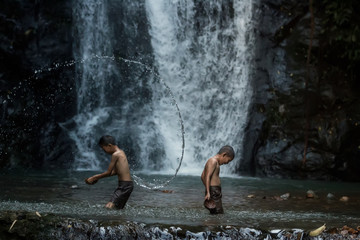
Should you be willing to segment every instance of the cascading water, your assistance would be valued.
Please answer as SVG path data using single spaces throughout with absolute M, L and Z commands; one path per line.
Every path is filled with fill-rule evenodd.
M 143 169 L 171 173 L 178 169 L 182 159 L 184 148 L 183 131 L 181 115 L 174 97 L 165 82 L 148 66 L 140 62 L 125 59 L 118 57 L 111 57 L 113 50 L 112 41 L 117 22 L 110 22 L 108 4 L 112 2 L 100 1 L 75 1 L 73 14 L 75 22 L 74 40 L 76 38 L 75 51 L 75 58 L 77 86 L 77 114 L 70 120 L 61 125 L 67 132 L 76 145 L 75 152 L 75 170 L 98 170 L 105 167 L 109 160 L 99 161 L 104 158 L 97 144 L 99 137 L 105 134 L 113 135 L 117 140 L 118 145 L 125 150 L 133 170 L 139 170 Z M 152 115 L 153 109 L 160 105 L 159 101 L 164 105 L 170 106 L 171 110 L 159 118 L 166 117 L 169 123 L 159 124 L 158 116 Z M 164 149 L 170 137 L 173 145 L 171 154 L 166 154 Z M 175 136 L 160 133 L 161 128 L 170 129 Z M 165 161 L 164 158 L 175 159 L 170 161 Z
M 252 17 L 252 1 L 247 0 L 223 1 L 214 0 L 204 1 L 174 0 L 175 1 L 161 0 L 154 1 L 146 0 L 147 13 L 151 28 L 150 32 L 156 63 L 161 77 L 165 79 L 177 97 L 180 108 L 183 113 L 187 146 L 184 158 L 184 163 L 181 172 L 199 174 L 206 160 L 217 152 L 221 146 L 228 144 L 233 146 L 236 152 L 237 165 L 242 152 L 243 131 L 247 118 L 247 113 L 252 91 L 249 82 L 249 78 L 253 54 Z M 160 105 L 154 112 L 154 116 L 159 115 L 159 119 L 168 106 Z M 234 173 L 234 163 L 224 170 L 229 174 Z M 161 129 L 165 134 L 170 129 Z
M 252 2 L 243 0 L 233 1 L 206 1 L 196 2 L 180 0 L 174 1 L 150 1 L 145 1 L 146 13 L 150 28 L 151 43 L 157 70 L 153 70 L 140 62 L 119 60 L 112 56 L 114 32 L 117 24 L 116 18 L 109 20 L 106 2 L 89 1 L 75 2 L 74 9 L 75 30 L 73 38 L 77 39 L 75 58 L 80 63 L 76 67 L 78 83 L 77 88 L 78 96 L 78 112 L 75 117 L 62 125 L 76 144 L 75 168 L 90 170 L 105 168 L 106 162 L 102 165 L 98 159 L 104 158 L 97 149 L 97 139 L 104 134 L 110 134 L 115 136 L 123 149 L 130 155 L 130 163 L 137 171 L 141 169 L 166 173 L 173 173 L 178 167 L 180 154 L 183 150 L 178 114 L 174 106 L 178 107 L 172 98 L 176 98 L 184 118 L 187 145 L 182 172 L 186 174 L 199 174 L 207 158 L 215 154 L 222 145 L 229 144 L 235 148 L 238 160 L 241 156 L 242 136 L 252 91 L 249 82 L 252 57 Z M 171 88 L 167 89 L 159 80 L 159 76 Z M 234 173 L 231 169 L 225 169 L 227 173 Z M 132 17 L 129 13 L 125 21 Z M 171 89 L 174 94 L 167 92 Z
M 113 64 L 103 61 L 96 61 L 86 60 L 95 55 L 112 55 L 112 46 L 107 42 L 110 35 L 106 3 L 103 1 L 90 0 L 92 1 L 74 1 L 73 15 L 76 27 L 74 33 L 75 39 L 77 39 L 76 46 L 78 53 L 74 54 L 75 60 L 80 62 L 76 65 L 77 93 L 77 115 L 71 120 L 75 126 L 69 132 L 69 136 L 76 142 L 75 161 L 75 168 L 80 170 L 91 169 L 100 169 L 100 163 L 92 148 L 96 145 L 97 140 L 95 136 L 98 136 L 99 132 L 98 126 L 106 121 L 109 116 L 109 108 L 106 108 L 107 104 L 106 94 L 105 94 L 107 82 L 113 77 L 118 75 L 117 71 Z

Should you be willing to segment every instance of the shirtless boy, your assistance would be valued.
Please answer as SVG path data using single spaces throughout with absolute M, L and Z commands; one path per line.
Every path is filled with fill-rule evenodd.
M 111 155 L 111 161 L 108 168 L 105 172 L 93 176 L 86 179 L 85 182 L 91 185 L 95 184 L 98 180 L 102 178 L 111 176 L 116 175 L 118 176 L 118 188 L 114 192 L 110 200 L 105 207 L 110 209 L 115 208 L 119 209 L 123 209 L 125 205 L 133 190 L 133 183 L 131 177 L 128 163 L 127 158 L 123 150 L 122 150 L 116 145 L 114 137 L 106 135 L 100 138 L 99 143 L 100 146 L 106 153 Z
M 219 175 L 220 171 L 220 165 L 227 164 L 234 159 L 235 154 L 233 148 L 227 145 L 222 147 L 216 155 L 208 159 L 206 163 L 203 171 L 201 177 L 201 179 L 205 187 L 205 197 L 204 206 L 209 210 L 211 214 L 223 213 L 222 200 L 221 201 L 222 196 L 221 191 L 221 184 Z

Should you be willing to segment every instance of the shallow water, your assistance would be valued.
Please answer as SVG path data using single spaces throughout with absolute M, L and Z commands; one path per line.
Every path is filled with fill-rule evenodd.
M 74 172 L 70 171 L 44 172 L 26 171 L 28 172 L 0 172 L 0 188 L 0 210 L 16 210 L 37 211 L 41 213 L 52 213 L 70 217 L 121 222 L 132 221 L 155 225 L 162 224 L 177 226 L 186 226 L 191 228 L 214 229 L 220 226 L 226 226 L 251 227 L 261 229 L 284 229 L 298 228 L 309 230 L 326 223 L 328 227 L 339 227 L 345 225 L 356 227 L 360 224 L 360 194 L 358 190 L 359 183 L 283 180 L 242 177 L 222 177 L 224 215 L 210 215 L 202 205 L 204 194 L 204 188 L 198 176 L 178 176 L 163 189 L 151 190 L 136 185 L 132 194 L 124 210 L 108 210 L 103 208 L 117 184 L 116 176 L 100 180 L 97 184 L 90 186 L 83 183 L 85 178 L 94 174 L 94 172 Z M 161 183 L 171 178 L 171 176 L 138 174 L 145 181 Z M 306 192 L 310 188 L 319 196 L 315 199 L 306 199 Z M 287 200 L 280 201 L 273 197 L 279 196 L 285 193 L 290 193 L 291 197 Z M 340 197 L 345 195 L 349 197 L 348 203 L 339 201 Z M 334 194 L 335 198 L 329 201 L 326 197 L 328 193 Z M 253 198 L 247 197 L 254 194 Z

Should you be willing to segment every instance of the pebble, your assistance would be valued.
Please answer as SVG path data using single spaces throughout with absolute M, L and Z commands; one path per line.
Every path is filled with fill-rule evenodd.
M 160 192 L 167 193 L 173 193 L 173 190 L 163 190 Z
M 290 196 L 290 193 L 286 193 L 280 196 L 280 198 L 284 200 L 288 200 Z
M 345 202 L 349 201 L 349 197 L 345 196 L 342 196 L 340 199 L 340 201 Z
M 278 196 L 274 196 L 274 199 L 278 201 L 283 201 L 285 199 L 282 199 L 282 198 Z
M 309 198 L 315 198 L 316 196 L 315 192 L 311 190 L 308 190 L 306 194 L 306 197 Z
M 334 199 L 335 197 L 332 193 L 328 193 L 327 195 L 327 199 Z

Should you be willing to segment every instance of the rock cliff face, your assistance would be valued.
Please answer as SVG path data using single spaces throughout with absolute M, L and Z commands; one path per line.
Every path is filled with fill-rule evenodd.
M 67 166 L 69 154 L 66 154 L 66 139 L 61 137 L 61 128 L 53 124 L 55 119 L 64 119 L 73 113 L 74 83 L 70 81 L 56 81 L 62 78 L 68 79 L 68 71 L 54 71 L 39 78 L 30 78 L 34 73 L 34 69 L 40 69 L 46 66 L 51 67 L 54 62 L 61 62 L 70 59 L 72 54 L 71 1 L 61 2 L 35 1 L 9 1 L 5 0 L 0 3 L 0 19 L 1 25 L 0 36 L 1 40 L 0 49 L 0 56 L 1 60 L 0 73 L 1 90 L 0 100 L 2 104 L 1 112 L 0 155 L 0 167 L 41 167 L 46 159 L 52 154 L 52 159 L 59 157 L 57 166 Z M 46 135 L 53 135 L 45 142 L 43 141 Z
M 340 41 L 328 27 L 335 19 L 329 18 L 333 5 L 329 1 L 314 4 L 314 19 L 315 27 L 309 64 L 307 64 L 311 30 L 310 24 L 311 16 L 307 2 L 272 0 L 259 0 L 256 5 L 253 19 L 259 23 L 256 29 L 257 41 L 257 52 L 253 75 L 254 98 L 251 108 L 251 114 L 245 137 L 245 151 L 239 173 L 249 175 L 296 178 L 359 180 L 360 163 L 360 120 L 358 68 L 354 67 L 359 61 L 356 51 L 349 52 L 355 56 L 347 59 L 342 53 L 349 53 L 348 46 L 358 49 L 359 30 L 354 27 L 349 41 L 353 44 L 335 44 Z M 0 83 L 1 119 L 0 142 L 0 167 L 67 167 L 71 166 L 72 153 L 68 150 L 71 143 L 60 127 L 55 123 L 74 115 L 75 107 L 75 82 L 71 80 L 72 68 L 56 70 L 33 77 L 34 70 L 69 60 L 73 58 L 73 47 L 76 42 L 73 38 L 71 1 L 52 2 L 48 1 L 22 1 L 4 0 L 0 5 Z M 150 42 L 147 34 L 136 36 L 136 42 L 119 41 L 125 39 L 124 32 L 120 28 L 117 39 L 112 39 L 116 48 L 114 53 L 127 57 L 145 53 L 147 64 L 152 65 Z M 355 16 L 359 7 L 357 3 L 349 1 L 350 7 L 346 8 L 345 24 L 358 21 Z M 146 18 L 138 13 L 133 13 L 144 21 L 142 32 L 147 32 Z M 127 15 L 114 6 L 109 14 Z
M 294 178 L 327 179 L 360 180 L 358 173 L 360 169 L 358 162 L 360 155 L 359 122 L 359 83 L 357 82 L 358 70 L 351 69 L 349 66 L 360 59 L 341 57 L 346 50 L 343 44 L 334 50 L 335 43 L 330 41 L 331 37 L 326 23 L 330 21 L 324 13 L 324 8 L 329 8 L 326 3 L 314 5 L 314 34 L 311 38 L 311 14 L 307 2 L 287 1 L 261 1 L 255 16 L 259 21 L 257 32 L 258 49 L 254 83 L 255 93 L 247 134 L 248 138 L 242 171 L 251 172 L 255 175 Z M 354 15 L 359 6 L 354 3 L 347 6 L 348 15 Z M 307 64 L 310 38 L 312 45 L 309 63 Z

